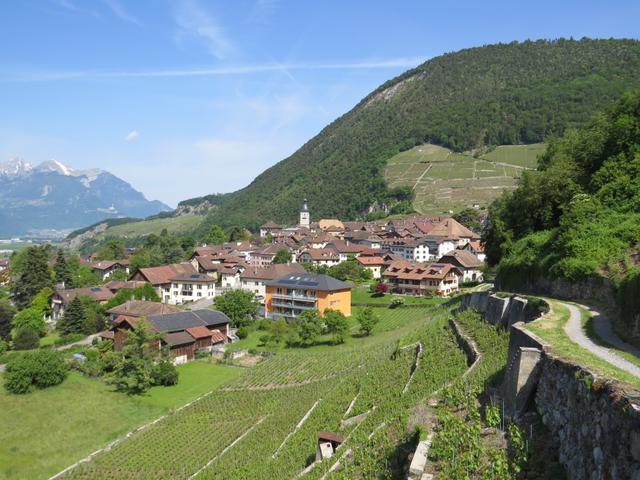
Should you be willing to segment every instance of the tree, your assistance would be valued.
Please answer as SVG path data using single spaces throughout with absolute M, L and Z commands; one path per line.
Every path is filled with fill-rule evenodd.
M 379 323 L 380 319 L 379 318 L 371 307 L 366 307 L 359 311 L 356 318 L 360 326 L 360 331 L 363 335 L 368 336 L 371 334 L 375 326 Z
M 315 310 L 306 310 L 297 316 L 295 320 L 298 335 L 303 344 L 309 345 L 314 344 L 322 332 L 322 326 L 318 312 Z
M 372 278 L 372 274 L 370 270 L 360 265 L 356 259 L 350 259 L 329 268 L 328 274 L 343 281 L 347 281 L 362 282 L 370 280 Z
M 146 282 L 145 284 L 134 289 L 127 288 L 121 289 L 104 305 L 104 311 L 106 311 L 133 299 L 140 300 L 144 299 L 145 300 L 155 302 L 160 302 L 161 300 L 153 286 Z
M 287 264 L 291 262 L 292 260 L 292 255 L 291 253 L 288 249 L 284 248 L 280 250 L 279 250 L 274 257 L 272 263 L 277 264 Z
M 96 273 L 89 266 L 80 264 L 79 258 L 75 257 L 66 260 L 66 262 L 72 277 L 71 282 L 74 288 L 78 288 L 91 287 L 100 284 L 102 281 L 101 277 Z
M 42 312 L 36 308 L 32 307 L 20 311 L 13 317 L 12 326 L 13 330 L 16 331 L 23 328 L 28 328 L 36 332 L 40 336 L 44 336 L 46 332 L 46 327 Z
M 383 296 L 387 293 L 388 289 L 388 285 L 386 283 L 382 282 L 378 282 L 376 286 L 375 287 L 375 295 L 378 296 Z
M 247 240 L 251 238 L 251 234 L 245 228 L 235 225 L 237 226 L 232 226 L 229 230 L 229 240 L 233 242 L 238 241 Z
M 219 225 L 213 224 L 210 228 L 205 241 L 209 245 L 220 245 L 227 241 L 227 235 Z
M 240 327 L 251 323 L 257 315 L 259 306 L 256 301 L 253 293 L 243 290 L 231 290 L 215 298 L 215 308 L 221 311 L 229 317 L 233 327 Z
M 80 297 L 76 296 L 67 307 L 63 317 L 58 323 L 57 328 L 62 335 L 66 335 L 78 333 L 82 333 L 85 327 L 86 317 L 86 313 L 85 308 Z
M 69 369 L 61 353 L 54 350 L 39 350 L 34 352 L 27 352 L 17 356 L 12 357 L 7 363 L 6 370 L 4 376 L 4 385 L 6 390 L 15 394 L 22 394 L 27 393 L 35 388 L 42 389 L 62 383 L 67 376 Z
M 154 385 L 161 386 L 170 386 L 178 384 L 179 372 L 173 363 L 167 360 L 162 360 L 154 365 L 151 371 L 151 375 Z
M 453 215 L 453 218 L 461 224 L 471 230 L 475 232 L 481 232 L 482 228 L 482 215 L 478 209 L 472 208 L 466 208 L 458 213 Z
M 105 329 L 106 323 L 106 316 L 104 307 L 90 297 L 85 295 L 79 297 L 82 303 L 85 315 L 84 316 L 84 320 L 82 328 L 82 333 L 89 335 L 99 332 Z
M 29 350 L 33 349 L 38 348 L 39 344 L 39 336 L 37 331 L 31 327 L 25 326 L 13 330 L 13 345 L 16 350 Z
M 333 344 L 339 344 L 344 342 L 349 329 L 349 325 L 347 320 L 343 313 L 339 311 L 330 309 L 326 309 L 324 312 L 324 321 L 327 333 L 331 335 Z
M 53 267 L 55 276 L 55 282 L 58 284 L 63 284 L 67 288 L 74 288 L 72 274 L 64 256 L 62 249 L 59 249 L 57 255 L 56 262 Z
M 12 325 L 12 321 L 14 316 L 16 312 L 15 308 L 11 305 L 9 301 L 5 300 L 0 300 L 0 340 L 8 340 L 10 337 Z
M 14 302 L 19 309 L 28 307 L 35 295 L 44 288 L 53 286 L 52 276 L 49 267 L 47 263 L 48 259 L 47 248 L 35 246 L 27 249 L 22 267 L 22 271 L 13 286 L 12 290 Z
M 109 383 L 113 384 L 118 391 L 122 391 L 131 395 L 144 393 L 152 386 L 153 382 L 152 372 L 154 364 L 154 359 L 158 356 L 159 352 L 156 347 L 159 343 L 159 336 L 151 333 L 144 322 L 138 322 L 134 328 L 126 332 L 126 338 L 124 342 L 121 359 L 108 379 Z
M 123 241 L 116 239 L 108 239 L 104 244 L 97 252 L 96 257 L 99 260 L 115 260 L 122 259 L 127 257 L 127 252 Z
M 31 308 L 39 312 L 43 318 L 51 314 L 51 298 L 54 292 L 53 288 L 45 287 L 35 296 L 31 303 L 30 309 Z

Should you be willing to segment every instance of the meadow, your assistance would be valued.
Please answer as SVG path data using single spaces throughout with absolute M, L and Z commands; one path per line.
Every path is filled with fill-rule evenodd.
M 0 387 L 0 479 L 40 479 L 47 478 L 111 441 L 145 423 L 155 419 L 215 388 L 243 372 L 240 368 L 193 362 L 179 367 L 181 379 L 178 385 L 171 387 L 154 387 L 145 395 L 136 397 L 114 392 L 110 387 L 94 379 L 84 377 L 74 372 L 59 386 L 33 392 L 26 395 L 11 395 Z

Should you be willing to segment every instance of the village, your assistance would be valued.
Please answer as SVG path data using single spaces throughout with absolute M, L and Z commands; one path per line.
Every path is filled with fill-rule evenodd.
M 329 268 L 349 261 L 372 280 L 372 290 L 412 296 L 449 296 L 458 292 L 462 284 L 472 285 L 482 281 L 484 255 L 479 235 L 450 217 L 434 216 L 416 216 L 385 222 L 343 222 L 337 219 L 313 220 L 306 199 L 300 209 L 298 225 L 283 226 L 267 221 L 252 239 L 195 247 L 188 262 L 130 270 L 130 259 L 96 260 L 92 257 L 79 259 L 103 280 L 104 284 L 81 288 L 68 288 L 58 284 L 51 298 L 51 312 L 47 320 L 52 330 L 76 297 L 89 298 L 98 304 L 106 305 L 121 289 L 133 290 L 150 284 L 161 302 L 134 298 L 108 310 L 109 320 L 105 330 L 98 333 L 99 338 L 113 340 L 115 350 L 122 350 L 124 331 L 133 327 L 143 317 L 153 331 L 162 335 L 161 343 L 169 348 L 176 364 L 194 359 L 197 351 L 222 352 L 226 343 L 237 340 L 236 330 L 224 313 L 212 310 L 216 297 L 233 290 L 242 290 L 251 293 L 258 304 L 260 317 L 293 321 L 301 312 L 313 310 L 322 315 L 326 309 L 338 310 L 345 316 L 351 315 L 353 282 L 340 280 L 327 275 Z M 127 280 L 111 280 L 112 276 L 123 277 Z

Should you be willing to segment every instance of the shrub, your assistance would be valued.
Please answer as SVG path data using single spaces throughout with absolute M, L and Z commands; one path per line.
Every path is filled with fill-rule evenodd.
M 248 348 L 248 353 L 252 355 L 256 355 L 257 353 L 257 349 L 255 348 L 250 348 L 249 350 Z
M 263 318 L 257 322 L 258 329 L 264 331 L 268 331 L 272 322 L 272 321 L 266 318 Z
M 244 339 L 248 337 L 249 333 L 249 329 L 245 326 L 242 326 L 244 327 L 240 327 L 236 332 L 236 336 L 237 335 L 239 339 Z
M 198 359 L 206 359 L 210 357 L 212 355 L 211 354 L 208 350 L 202 349 L 195 351 L 195 358 Z
M 161 361 L 153 366 L 151 374 L 152 379 L 154 385 L 169 386 L 178 384 L 179 373 L 177 369 L 173 363 L 166 361 Z
M 389 308 L 396 308 L 404 304 L 404 300 L 399 298 L 396 298 L 392 300 L 389 306 Z
M 6 371 L 4 376 L 5 382 L 4 386 L 9 392 L 17 394 L 23 394 L 28 392 L 35 388 L 45 388 L 60 384 L 66 378 L 69 369 L 61 353 L 53 350 L 40 350 L 33 352 L 27 352 L 11 358 L 7 364 Z
M 37 348 L 39 345 L 39 336 L 38 332 L 34 329 L 30 327 L 22 327 L 17 329 L 14 333 L 13 340 L 14 348 L 17 350 L 28 350 Z

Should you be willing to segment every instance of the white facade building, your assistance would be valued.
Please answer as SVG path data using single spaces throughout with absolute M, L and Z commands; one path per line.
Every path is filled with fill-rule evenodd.
M 205 274 L 192 274 L 190 275 L 182 275 L 171 278 L 171 285 L 169 291 L 169 298 L 167 303 L 176 305 L 188 302 L 200 300 L 204 298 L 214 298 L 216 293 L 215 284 L 215 279 Z

